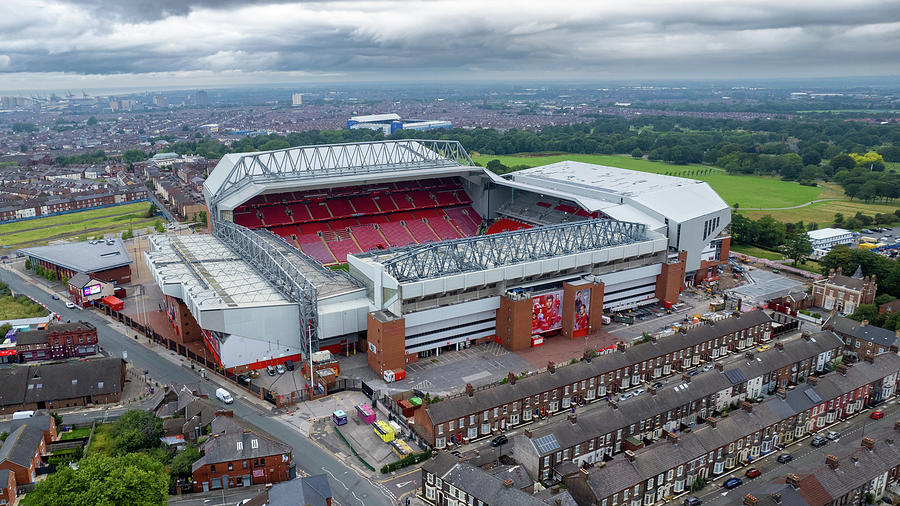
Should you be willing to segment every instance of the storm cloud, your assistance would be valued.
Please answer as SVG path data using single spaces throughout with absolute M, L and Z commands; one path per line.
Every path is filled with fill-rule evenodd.
M 663 0 L 550 2 L 440 0 L 416 2 L 379 0 L 302 2 L 237 0 L 6 0 L 0 4 L 0 81 L 41 80 L 41 76 L 87 76 L 100 82 L 107 76 L 174 75 L 182 79 L 223 77 L 352 79 L 361 78 L 445 79 L 552 78 L 584 79 L 681 78 L 726 78 L 882 75 L 900 75 L 900 2 L 866 0 L 825 3 L 806 0 L 739 2 L 688 0 L 676 2 Z

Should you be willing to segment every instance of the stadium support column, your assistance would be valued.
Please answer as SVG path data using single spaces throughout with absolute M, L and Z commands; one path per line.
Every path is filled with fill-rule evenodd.
M 593 332 L 600 329 L 602 325 L 604 287 L 603 283 L 597 283 L 585 280 L 581 280 L 573 283 L 564 283 L 563 287 L 562 334 L 569 339 L 584 337 Z
M 500 297 L 500 307 L 497 311 L 496 326 L 496 332 L 502 346 L 512 351 L 516 351 L 530 348 L 532 341 L 532 327 L 533 305 L 532 299 L 528 296 L 507 293 Z
M 406 363 L 405 340 L 405 319 L 384 311 L 378 311 L 367 314 L 367 354 L 369 367 L 381 376 L 385 371 L 405 368 Z
M 655 295 L 659 302 L 664 304 L 669 303 L 674 304 L 679 302 L 679 295 L 684 282 L 687 252 L 681 251 L 678 256 L 678 261 L 662 264 L 660 273 L 657 278 Z

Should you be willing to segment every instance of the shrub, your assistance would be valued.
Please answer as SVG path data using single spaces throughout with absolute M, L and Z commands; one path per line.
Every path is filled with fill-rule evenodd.
M 402 468 L 422 462 L 430 458 L 432 454 L 432 449 L 428 449 L 423 452 L 411 454 L 404 457 L 398 461 L 382 466 L 381 470 L 382 474 L 386 474 Z

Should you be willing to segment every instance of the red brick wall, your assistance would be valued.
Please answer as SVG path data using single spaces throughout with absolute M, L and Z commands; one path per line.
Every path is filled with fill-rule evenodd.
M 6 504 L 10 505 L 13 504 L 15 497 L 16 481 L 14 473 L 9 473 L 9 478 L 8 483 L 0 484 L 0 499 L 6 500 Z
M 497 335 L 502 346 L 512 351 L 527 349 L 531 348 L 532 324 L 532 309 L 533 305 L 531 297 L 526 297 L 520 300 L 514 300 L 504 296 L 500 296 L 500 307 L 497 311 L 496 328 Z
M 680 290 L 683 284 L 685 273 L 685 268 L 686 252 L 679 252 L 679 261 L 676 263 L 666 263 L 661 265 L 662 269 L 657 278 L 655 297 L 661 302 L 677 303 L 679 300 Z
M 236 479 L 246 475 L 251 475 L 252 484 L 276 483 L 289 480 L 290 470 L 290 460 L 284 463 L 281 454 L 259 459 L 264 461 L 264 465 L 253 467 L 253 459 L 225 462 L 202 466 L 192 473 L 195 484 L 195 491 L 202 491 L 202 484 L 218 477 L 228 481 L 228 489 L 236 486 Z M 255 470 L 258 474 L 261 470 L 264 476 L 253 476 Z M 227 469 L 230 463 L 233 470 Z
M 115 282 L 120 285 L 130 283 L 131 281 L 131 269 L 130 264 L 112 269 L 90 273 L 86 273 L 92 278 L 108 282 Z
M 404 368 L 406 364 L 405 341 L 405 319 L 399 318 L 387 321 L 382 321 L 370 313 L 367 317 L 367 339 L 368 347 L 367 351 L 369 367 L 380 375 L 387 370 Z

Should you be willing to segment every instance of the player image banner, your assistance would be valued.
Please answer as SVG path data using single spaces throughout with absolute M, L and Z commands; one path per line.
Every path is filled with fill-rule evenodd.
M 581 337 L 588 334 L 589 326 L 590 302 L 590 289 L 583 289 L 575 292 L 574 304 L 573 337 Z
M 562 328 L 562 300 L 563 294 L 562 290 L 558 290 L 535 296 L 533 298 L 532 335 L 541 334 Z

